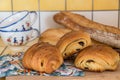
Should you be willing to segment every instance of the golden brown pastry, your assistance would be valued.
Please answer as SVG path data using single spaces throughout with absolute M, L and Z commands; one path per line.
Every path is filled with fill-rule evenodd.
M 30 47 L 25 53 L 23 57 L 22 62 L 23 66 L 28 69 L 32 69 L 38 71 L 42 73 L 43 72 L 47 73 L 51 73 L 60 67 L 63 62 L 63 58 L 60 52 L 56 47 L 51 45 L 47 43 L 41 42 L 43 43 L 37 43 Z
M 82 49 L 90 45 L 91 45 L 91 40 L 89 34 L 83 31 L 73 31 L 71 32 L 70 32 L 66 34 L 62 37 L 61 38 L 58 42 L 57 45 L 56 45 L 62 54 L 64 58 L 70 57 L 72 55 L 80 51 L 82 50 L 80 49 Z
M 117 66 L 118 68 L 119 60 L 119 55 L 115 50 L 110 47 L 105 45 L 100 44 L 98 45 L 93 45 L 86 48 L 78 54 L 76 58 L 74 63 L 76 67 L 77 67 L 84 70 L 93 71 L 99 71 L 101 72 L 107 70 L 116 70 Z
M 57 45 L 56 44 L 63 35 L 71 31 L 70 29 L 64 28 L 51 28 L 49 29 L 48 29 L 41 34 L 39 41 L 39 42 L 43 41 L 41 42 L 47 42 L 53 45 Z
M 34 53 L 40 46 L 40 44 L 35 44 L 33 45 L 24 53 L 23 62 L 22 62 L 24 67 L 30 69 L 32 69 L 31 65 L 30 65 L 32 57 L 33 57 Z
M 83 16 L 82 16 L 79 14 L 77 14 L 69 12 L 63 11 L 65 12 L 58 13 L 54 15 L 54 20 L 58 23 L 66 27 L 67 28 L 71 29 L 72 30 L 78 31 L 79 30 L 83 30 L 88 33 L 89 33 L 91 38 L 96 41 L 103 43 L 116 48 L 120 48 L 120 29 L 117 28 L 112 26 L 105 25 L 95 22 L 92 21 L 88 19 Z

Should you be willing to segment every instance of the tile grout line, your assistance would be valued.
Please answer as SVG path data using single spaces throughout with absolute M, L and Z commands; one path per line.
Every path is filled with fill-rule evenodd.
M 39 35 L 41 32 L 41 24 L 40 13 L 41 15 L 40 10 L 40 0 L 38 0 L 38 7 L 39 19 Z
M 60 11 L 60 10 L 40 10 L 40 12 L 56 12 L 56 11 Z M 81 11 L 81 12 L 90 12 L 91 10 L 67 10 L 67 11 L 75 11 L 75 12 Z M 118 9 L 114 9 L 114 10 L 93 10 L 93 12 L 99 12 L 99 11 L 118 11 Z M 10 12 L 10 11 L 4 11 L 4 10 L 0 11 L 0 12 Z M 13 12 L 15 11 L 15 10 Z M 12 10 L 11 10 L 12 11 Z M 37 11 L 37 10 L 36 11 Z M 38 11 L 39 11 L 39 10 Z
M 67 0 L 65 0 L 65 12 L 67 9 Z
M 94 14 L 94 0 L 92 0 L 92 7 L 91 5 L 92 9 L 91 15 L 91 19 L 93 22 L 94 16 L 93 18 Z
M 39 10 L 42 12 L 51 12 L 60 11 L 62 10 Z M 96 12 L 103 11 L 118 11 L 118 9 L 114 9 L 110 10 L 92 10 L 94 11 L 98 11 Z M 85 12 L 88 11 L 92 11 L 90 10 L 66 10 L 69 11 L 81 11 Z
M 13 0 L 11 0 L 11 11 L 13 15 Z
M 118 28 L 120 28 L 120 0 L 119 0 L 118 5 Z

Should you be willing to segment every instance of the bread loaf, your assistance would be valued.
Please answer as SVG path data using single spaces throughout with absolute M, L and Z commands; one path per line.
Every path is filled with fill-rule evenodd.
M 45 30 L 41 35 L 39 39 L 39 42 L 42 42 L 40 41 L 44 42 L 48 42 L 49 44 L 56 45 L 56 44 L 63 35 L 71 31 L 70 29 L 64 28 L 52 28 Z
M 99 71 L 101 72 L 107 70 L 116 70 L 118 66 L 119 62 L 119 53 L 118 53 L 110 47 L 109 46 L 98 44 L 100 45 L 93 45 L 86 48 L 80 52 L 77 56 L 75 60 L 75 66 L 78 68 L 89 71 Z
M 54 16 L 54 20 L 58 23 L 72 30 L 79 31 L 79 30 L 83 30 L 88 33 L 90 34 L 90 36 L 92 39 L 97 41 L 111 46 L 116 48 L 120 48 L 120 33 L 119 35 L 120 30 L 114 27 L 109 26 L 107 26 L 107 27 L 101 24 L 93 22 L 84 17 L 80 15 L 68 12 L 61 12 L 63 13 L 58 13 Z M 72 18 L 74 17 L 69 17 L 72 16 L 74 15 L 81 16 L 79 17 L 75 17 L 75 19 L 79 19 L 77 20 L 81 22 L 79 24 L 78 25 L 77 21 Z M 102 25 L 102 28 L 101 28 L 98 26 Z M 98 24 L 99 25 L 94 25 L 94 24 Z M 108 28 L 110 27 L 110 29 Z M 81 18 L 81 21 L 80 20 Z M 86 22 L 83 22 L 84 21 Z M 106 28 L 103 28 L 104 27 Z
M 119 29 L 114 26 L 105 25 L 103 24 L 92 21 L 85 17 L 79 14 L 72 13 L 67 11 L 65 11 L 61 12 L 61 13 L 67 16 L 68 18 L 69 16 L 69 20 L 70 19 L 74 22 L 81 26 L 89 28 L 91 28 L 104 31 L 107 32 L 118 34 L 120 34 L 120 29 Z
M 56 45 L 56 46 L 60 51 L 64 58 L 65 59 L 79 52 L 84 48 L 90 45 L 91 45 L 91 39 L 88 33 L 87 33 L 83 31 L 73 31 L 71 32 L 70 32 L 61 37 L 57 44 Z
M 43 43 L 37 43 L 30 47 L 25 53 L 22 60 L 22 63 L 25 68 L 35 70 L 40 72 L 41 73 L 45 72 L 46 73 L 51 73 L 60 67 L 63 62 L 63 58 L 60 52 L 56 47 L 51 45 L 47 43 L 41 42 Z

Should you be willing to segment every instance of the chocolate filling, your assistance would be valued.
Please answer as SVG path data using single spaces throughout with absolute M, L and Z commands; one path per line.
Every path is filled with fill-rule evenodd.
M 93 60 L 89 60 L 85 61 L 88 63 L 95 62 Z
M 77 42 L 82 46 L 84 46 L 84 42 Z
M 41 67 L 43 67 L 43 62 L 41 62 Z
M 77 52 L 80 52 L 81 49 L 76 49 Z
M 89 68 L 88 67 L 84 67 L 85 70 L 89 70 Z
M 65 56 L 67 56 L 67 53 L 64 53 Z
M 81 64 L 84 60 L 83 60 L 79 63 Z

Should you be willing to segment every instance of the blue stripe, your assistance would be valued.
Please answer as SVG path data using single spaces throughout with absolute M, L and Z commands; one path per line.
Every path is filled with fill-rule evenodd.
M 27 12 L 27 14 L 17 21 L 11 24 L 6 26 L 0 27 L 0 29 L 5 28 L 6 28 L 15 24 L 24 19 L 29 13 L 28 11 L 21 11 L 16 13 L 12 15 L 11 15 L 0 22 L 0 25 L 2 23 L 7 19 L 13 16 L 22 12 Z
M 23 32 L 32 30 L 32 28 L 31 28 L 27 30 L 23 30 L 13 31 L 6 31 L 0 30 L 0 32 Z

